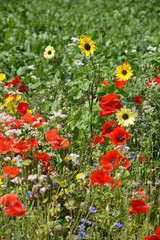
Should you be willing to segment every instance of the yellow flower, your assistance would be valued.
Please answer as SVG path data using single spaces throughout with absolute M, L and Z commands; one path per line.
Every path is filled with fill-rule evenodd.
M 32 115 L 33 111 L 28 109 L 27 109 L 27 113 L 31 113 Z
M 79 41 L 80 41 L 81 46 L 80 44 L 79 47 L 80 49 L 81 47 L 81 52 L 86 54 L 87 58 L 90 54 L 94 54 L 92 53 L 97 50 L 97 47 L 95 45 L 96 43 L 91 40 L 91 38 L 85 36 L 81 36 Z
M 119 124 L 123 126 L 134 125 L 135 117 L 138 115 L 135 113 L 131 112 L 131 110 L 129 109 L 124 108 L 120 110 L 116 113 L 116 117 L 117 119 Z
M 13 100 L 13 96 L 9 96 L 9 97 L 5 99 L 6 103 L 9 102 L 11 102 Z
M 132 72 L 130 65 L 126 63 L 123 63 L 125 64 L 119 66 L 118 68 L 117 66 L 116 73 L 115 75 L 118 77 L 118 81 L 126 81 L 130 79 L 133 74 L 133 70 Z
M 0 81 L 3 81 L 5 79 L 6 75 L 2 73 L 0 73 Z
M 81 178 L 82 174 L 83 173 L 80 173 L 76 175 L 76 180 L 79 180 Z
M 48 59 L 52 59 L 54 57 L 55 53 L 55 51 L 53 47 L 52 46 L 48 46 L 45 48 L 44 55 L 43 54 L 44 58 Z
M 0 185 L 2 185 L 2 181 L 0 177 Z

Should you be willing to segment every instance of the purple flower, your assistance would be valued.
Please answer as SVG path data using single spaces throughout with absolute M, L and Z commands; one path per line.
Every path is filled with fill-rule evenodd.
M 132 158 L 136 158 L 138 156 L 136 154 L 132 153 L 131 153 L 128 155 Z
M 83 237 L 87 234 L 86 233 L 82 231 L 78 233 L 81 235 L 79 236 Z
M 98 163 L 93 163 L 93 166 L 96 167 L 98 166 Z
M 81 230 L 81 231 L 85 229 L 85 225 L 84 224 L 80 224 L 82 225 L 79 225 L 79 230 Z
M 82 218 L 80 222 L 83 223 L 85 223 L 87 220 L 88 219 Z
M 122 224 L 117 222 L 114 226 L 114 227 L 121 228 L 122 225 L 120 225 Z
M 27 193 L 24 195 L 28 198 L 32 198 L 33 197 L 32 193 Z
M 91 214 L 92 213 L 96 213 L 97 211 L 95 207 L 90 206 L 89 209 Z

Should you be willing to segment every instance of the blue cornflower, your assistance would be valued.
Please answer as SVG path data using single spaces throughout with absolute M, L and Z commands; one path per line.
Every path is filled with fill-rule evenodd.
M 121 228 L 122 224 L 117 222 L 114 226 L 114 227 Z
M 146 122 L 142 122 L 141 124 L 142 126 L 146 126 L 148 124 Z
M 28 198 L 32 198 L 33 197 L 32 193 L 27 193 L 24 195 Z
M 93 166 L 96 167 L 98 166 L 98 163 L 93 163 Z
M 82 225 L 79 225 L 79 230 L 81 230 L 81 231 L 85 229 L 85 225 L 84 224 L 80 224 Z
M 53 187 L 56 188 L 57 186 L 57 184 L 56 183 L 52 183 L 50 184 L 52 188 Z
M 129 156 L 133 158 L 136 158 L 138 156 L 136 154 L 132 153 L 130 153 Z
M 92 213 L 96 213 L 97 211 L 95 207 L 90 206 L 89 209 L 91 214 Z
M 88 219 L 82 218 L 80 222 L 83 223 L 85 223 L 87 220 Z
M 17 234 L 17 237 L 20 237 L 20 234 Z
M 81 235 L 79 236 L 83 237 L 87 234 L 86 233 L 82 231 L 78 233 Z

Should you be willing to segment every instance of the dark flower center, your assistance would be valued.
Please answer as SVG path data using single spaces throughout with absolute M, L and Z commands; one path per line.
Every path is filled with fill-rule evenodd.
M 50 56 L 52 52 L 50 51 L 48 51 L 48 53 Z
M 118 141 L 122 143 L 125 139 L 123 136 L 119 136 L 117 139 Z
M 126 75 L 127 73 L 126 69 L 125 71 L 124 69 L 122 72 L 123 75 Z
M 112 126 L 111 126 L 108 128 L 108 132 L 111 133 L 113 131 L 114 127 Z
M 115 163 L 116 159 L 117 158 L 112 158 L 114 159 L 111 159 L 110 163 L 113 164 Z
M 90 46 L 87 42 L 84 46 L 84 47 L 86 50 L 90 50 L 91 47 Z
M 130 117 L 126 114 L 123 114 L 122 118 L 125 120 L 126 120 Z

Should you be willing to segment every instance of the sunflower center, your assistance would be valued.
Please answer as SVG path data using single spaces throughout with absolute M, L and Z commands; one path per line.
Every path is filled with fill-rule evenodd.
M 118 141 L 122 143 L 124 139 L 125 140 L 126 139 L 122 136 L 119 136 L 117 139 Z
M 123 114 L 122 118 L 125 120 L 127 120 L 129 118 L 128 114 Z
M 91 47 L 90 46 L 87 42 L 84 46 L 84 47 L 86 50 L 90 50 Z
M 50 51 L 48 51 L 48 53 L 50 56 L 52 52 Z
M 127 73 L 126 69 L 125 71 L 124 69 L 122 72 L 123 75 L 126 75 Z

